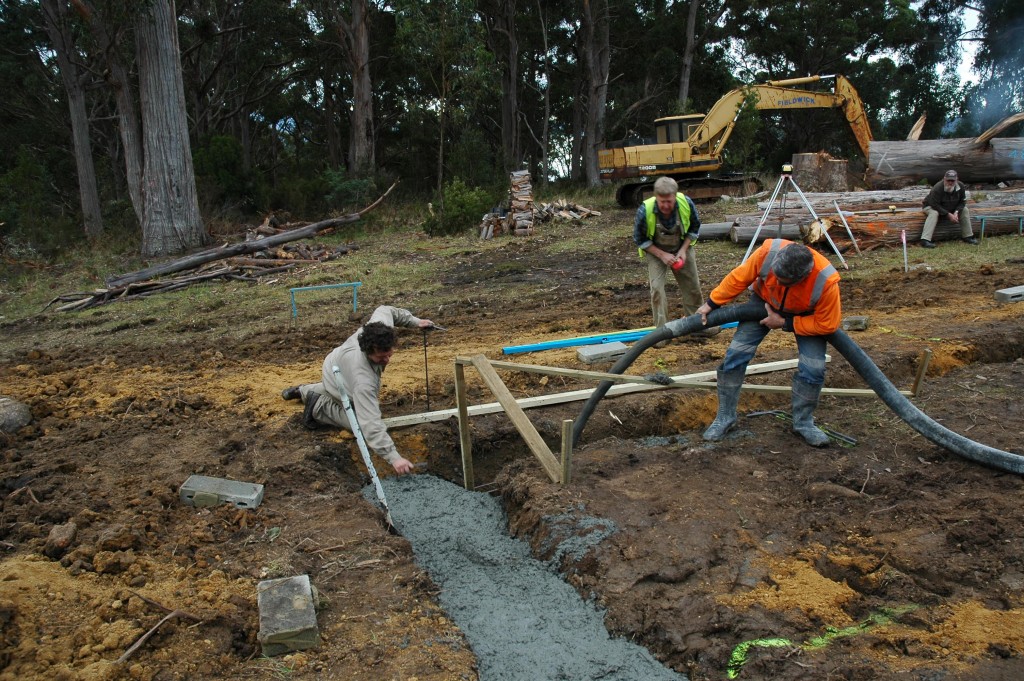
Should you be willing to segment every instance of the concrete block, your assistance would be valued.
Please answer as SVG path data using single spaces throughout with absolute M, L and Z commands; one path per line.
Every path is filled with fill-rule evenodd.
M 622 356 L 627 351 L 627 347 L 624 343 L 617 341 L 612 342 L 583 346 L 577 349 L 577 356 L 580 361 L 589 364 L 605 361 L 610 361 Z
M 262 500 L 264 491 L 263 485 L 198 475 L 191 475 L 182 485 L 179 490 L 179 497 L 184 504 L 200 507 L 216 506 L 222 503 L 231 503 L 240 508 L 255 508 L 259 506 Z
M 842 322 L 842 329 L 845 331 L 858 331 L 867 330 L 869 323 L 869 316 L 851 316 L 846 318 Z
M 1024 301 L 1024 286 L 1017 286 L 996 291 L 995 294 L 995 300 L 1002 302 L 1017 302 Z
M 320 642 L 316 618 L 317 592 L 310 582 L 308 574 L 292 577 L 260 581 L 257 585 L 257 593 L 260 627 L 257 637 L 264 655 L 273 656 L 314 647 Z

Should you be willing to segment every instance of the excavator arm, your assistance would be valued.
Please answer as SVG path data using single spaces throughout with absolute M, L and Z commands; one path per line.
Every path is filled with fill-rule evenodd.
M 829 76 L 818 76 L 772 81 L 763 84 L 746 86 L 732 90 L 717 101 L 688 140 L 692 156 L 703 155 L 719 158 L 734 128 L 739 111 L 748 97 L 753 97 L 757 110 L 786 110 L 820 108 L 837 108 L 842 110 L 866 160 L 870 156 L 869 146 L 872 138 L 863 105 L 856 90 L 847 78 L 841 75 Z M 818 82 L 827 78 L 835 78 L 836 82 L 833 93 L 800 89 L 791 86 Z

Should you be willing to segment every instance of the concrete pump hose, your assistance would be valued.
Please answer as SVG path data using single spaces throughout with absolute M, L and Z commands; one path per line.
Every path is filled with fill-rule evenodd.
M 841 330 L 837 330 L 826 339 L 846 359 L 889 408 L 916 431 L 932 442 L 962 457 L 1002 471 L 1024 474 L 1024 456 L 1000 450 L 975 442 L 944 427 L 926 415 L 899 391 L 850 337 Z
M 917 408 L 895 387 L 856 343 L 841 329 L 827 337 L 828 342 L 844 357 L 887 406 L 916 431 L 934 443 L 962 457 L 1003 471 L 1024 474 L 1024 456 L 992 448 L 968 439 L 940 425 Z M 659 342 L 698 331 L 706 327 L 702 325 L 700 315 L 695 314 L 665 324 L 639 339 L 610 369 L 610 373 L 621 374 L 645 351 Z M 765 318 L 764 304 L 747 303 L 743 305 L 724 307 L 707 314 L 708 328 L 735 321 L 755 321 Z M 584 428 L 599 402 L 613 385 L 609 380 L 600 384 L 585 404 L 573 427 L 573 447 L 578 446 Z
M 621 358 L 614 364 L 608 373 L 621 374 L 645 351 L 660 341 L 667 340 L 731 322 L 761 320 L 767 315 L 763 303 L 730 306 L 717 309 L 707 315 L 707 326 L 703 325 L 699 313 L 669 322 L 648 333 L 633 344 Z M 599 402 L 614 384 L 610 381 L 604 381 L 599 384 L 585 404 L 574 424 L 572 439 L 574 448 L 580 441 L 580 437 L 586 424 Z

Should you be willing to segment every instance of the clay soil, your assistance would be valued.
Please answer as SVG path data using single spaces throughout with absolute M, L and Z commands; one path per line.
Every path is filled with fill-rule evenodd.
M 432 263 L 441 290 L 387 290 L 374 271 L 361 272 L 360 316 L 334 301 L 310 303 L 296 321 L 287 316 L 287 289 L 311 281 L 295 274 L 261 286 L 210 284 L 196 307 L 172 322 L 148 311 L 144 301 L 111 304 L 90 313 L 51 313 L 2 322 L 0 392 L 31 405 L 34 423 L 0 440 L 0 679 L 337 679 L 476 680 L 476 658 L 461 632 L 438 605 L 436 589 L 404 537 L 386 532 L 380 511 L 361 496 L 367 479 L 350 436 L 302 427 L 300 407 L 279 398 L 282 387 L 316 380 L 322 358 L 377 304 L 395 302 L 450 329 L 429 336 L 430 409 L 454 407 L 454 357 L 474 355 L 568 368 L 606 370 L 610 365 L 582 365 L 571 348 L 504 357 L 503 346 L 647 326 L 650 313 L 645 275 L 630 246 L 628 212 L 608 208 L 599 219 L 545 226 L 536 236 L 485 248 L 468 238 L 457 248 L 368 241 L 363 249 L 395 248 L 395 258 Z M 472 431 L 476 484 L 504 501 L 511 530 L 546 560 L 591 518 L 611 519 L 619 530 L 582 556 L 565 557 L 555 566 L 581 595 L 605 607 L 609 631 L 648 647 L 665 664 L 697 681 L 727 678 L 731 658 L 738 679 L 1020 679 L 1024 668 L 1024 478 L 970 462 L 929 442 L 871 397 L 824 397 L 817 421 L 857 441 L 853 446 L 808 447 L 775 415 L 742 416 L 737 430 L 721 443 L 706 445 L 699 436 L 716 411 L 713 392 L 670 390 L 606 399 L 597 409 L 575 451 L 572 484 L 553 485 L 504 414 L 474 417 Z M 1020 304 L 995 303 L 993 291 L 1024 283 L 1023 241 L 1009 236 L 985 240 L 992 257 L 983 265 L 959 257 L 969 246 L 944 244 L 933 254 L 912 248 L 909 273 L 898 253 L 878 251 L 855 257 L 842 285 L 845 315 L 868 315 L 870 328 L 850 334 L 899 388 L 910 389 L 925 347 L 934 355 L 915 404 L 943 426 L 992 447 L 1024 455 L 1024 318 Z M 318 648 L 274 658 L 260 656 L 255 586 L 260 580 L 308 573 L 322 597 Z M 458 428 L 450 419 L 392 431 L 399 448 L 426 473 L 462 483 Z M 422 336 L 409 331 L 385 376 L 382 403 L 386 417 L 427 411 Z M 195 508 L 180 503 L 177 489 L 191 473 L 263 483 L 267 492 L 259 509 Z M 713 339 L 678 342 L 645 353 L 629 372 L 682 374 L 715 369 L 732 335 L 727 330 Z M 594 386 L 592 382 L 501 371 L 516 398 Z M 710 243 L 698 256 L 706 293 L 743 255 L 739 246 Z M 561 421 L 579 415 L 579 402 L 526 412 L 554 451 L 559 449 Z M 795 358 L 793 337 L 773 331 L 754 362 Z M 786 394 L 745 393 L 740 413 L 789 408 Z M 568 229 L 612 233 L 599 247 L 564 253 Z M 864 388 L 854 371 L 833 351 L 827 386 Z M 494 401 L 472 369 L 466 369 L 472 403 Z M 232 297 L 268 294 L 276 307 L 234 306 Z M 354 279 L 328 263 L 315 283 Z M 758 377 L 755 382 L 789 385 L 788 371 Z M 64 548 L 50 537 L 55 527 L 76 532 Z M 177 612 L 129 655 L 126 651 L 171 612 Z M 608 286 L 601 274 L 615 271 L 622 283 Z

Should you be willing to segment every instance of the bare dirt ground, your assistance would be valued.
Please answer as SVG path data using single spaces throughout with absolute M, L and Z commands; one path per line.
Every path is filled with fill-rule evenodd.
M 283 386 L 316 379 L 322 357 L 356 327 L 358 318 L 312 313 L 299 324 L 240 318 L 227 309 L 200 311 L 167 342 L 146 341 L 159 320 L 136 316 L 108 333 L 91 334 L 89 325 L 127 313 L 114 304 L 90 318 L 53 313 L 3 326 L 0 392 L 30 404 L 35 422 L 13 436 L 0 436 L 0 679 L 419 679 L 477 679 L 475 656 L 439 605 L 429 576 L 416 567 L 409 542 L 384 530 L 380 513 L 359 494 L 366 479 L 350 436 L 302 428 L 299 408 L 279 398 Z M 489 484 L 505 503 L 512 531 L 546 560 L 567 531 L 549 519 L 570 514 L 612 519 L 620 530 L 581 558 L 564 558 L 559 568 L 580 594 L 606 607 L 609 631 L 645 645 L 668 666 L 696 680 L 739 679 L 1020 679 L 1024 665 L 1024 478 L 963 460 L 922 438 L 874 398 L 825 397 L 817 420 L 858 441 L 851 447 L 810 448 L 772 415 L 743 417 L 735 434 L 713 446 L 699 440 L 716 409 L 713 392 L 674 390 L 608 399 L 599 406 L 575 452 L 573 481 L 563 488 L 551 484 L 505 415 L 477 416 L 472 424 L 477 484 Z M 935 353 L 917 405 L 946 427 L 989 446 L 1023 454 L 1024 320 L 1021 304 L 997 304 L 992 291 L 1024 283 L 1023 259 L 1002 257 L 985 265 L 886 270 L 878 275 L 843 272 L 844 313 L 870 316 L 870 329 L 852 335 L 896 385 L 909 389 L 925 346 Z M 585 229 L 618 229 L 623 236 L 612 248 L 552 255 L 558 227 L 485 253 L 471 246 L 443 263 L 446 300 L 419 310 L 415 291 L 374 291 L 368 271 L 359 312 L 394 301 L 451 329 L 430 337 L 431 409 L 453 407 L 453 358 L 472 354 L 561 367 L 607 369 L 578 363 L 574 347 L 502 358 L 503 346 L 649 325 L 647 280 L 631 253 L 625 212 L 609 211 Z M 323 596 L 319 648 L 274 659 L 259 656 L 255 584 L 262 579 L 308 573 Z M 450 420 L 393 431 L 400 450 L 429 473 L 461 482 L 457 425 Z M 385 416 L 425 412 L 422 337 L 410 331 L 383 380 Z M 177 489 L 191 473 L 265 483 L 264 503 L 255 510 L 197 509 L 179 503 Z M 630 372 L 683 374 L 715 368 L 732 335 L 727 331 L 710 340 L 677 342 L 645 354 Z M 517 398 L 593 386 L 565 379 L 502 371 Z M 741 248 L 710 247 L 698 257 L 705 292 L 740 260 Z M 562 419 L 578 416 L 581 402 L 527 412 L 556 452 Z M 795 358 L 793 337 L 776 331 L 764 342 L 755 363 Z M 853 370 L 834 352 L 827 386 L 863 388 Z M 785 395 L 744 395 L 741 412 L 789 408 Z M 613 267 L 633 272 L 621 287 L 594 286 L 595 274 Z M 166 622 L 122 663 L 115 660 L 174 609 L 186 613 Z M 65 550 L 46 543 L 55 525 L 78 528 Z M 473 403 L 494 400 L 468 369 Z M 785 372 L 756 379 L 788 386 Z M 927 259 L 914 248 L 911 263 Z

